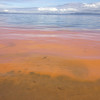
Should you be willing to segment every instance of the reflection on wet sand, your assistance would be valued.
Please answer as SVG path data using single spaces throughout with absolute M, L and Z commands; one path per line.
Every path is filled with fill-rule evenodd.
M 96 34 L 90 31 L 82 31 L 84 32 L 76 31 L 75 32 L 69 31 L 48 31 L 28 30 L 4 29 L 0 29 L 1 33 L 0 34 L 0 100 L 44 100 L 44 98 L 47 100 L 94 100 L 94 97 L 96 100 L 100 100 L 100 95 L 99 97 L 100 90 L 100 86 L 99 88 L 100 82 L 100 48 L 100 43 L 99 38 L 100 36 L 97 31 Z

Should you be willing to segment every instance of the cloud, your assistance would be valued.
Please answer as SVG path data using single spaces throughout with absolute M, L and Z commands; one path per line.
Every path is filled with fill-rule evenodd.
M 0 3 L 0 8 L 9 8 L 12 7 L 8 4 Z
M 84 7 L 96 8 L 97 8 L 97 5 L 95 4 L 84 4 Z
M 9 12 L 9 10 L 5 9 L 4 12 Z
M 91 8 L 96 8 L 100 7 L 100 2 L 96 3 L 88 4 L 84 3 L 84 7 Z
M 46 8 L 41 7 L 37 9 L 39 10 L 37 11 L 43 11 L 41 12 L 45 11 L 58 12 L 73 12 L 78 10 L 74 8 L 66 8 L 68 9 L 64 8 L 65 9 L 61 8 L 63 9 L 59 9 L 52 7 L 47 8 L 45 7 Z
M 4 8 L 6 6 L 4 4 L 0 4 L 0 8 Z
M 47 13 L 60 14 L 75 13 L 89 13 L 96 14 L 100 14 L 100 2 L 96 2 L 98 3 L 70 3 L 62 5 L 60 5 L 53 7 L 39 7 L 25 8 L 12 8 L 8 5 L 4 4 L 0 4 L 0 8 L 6 8 L 1 11 L 5 12 L 16 13 L 44 13 L 42 14 Z M 19 0 L 15 0 L 17 1 Z
M 58 9 L 62 12 L 66 11 L 69 12 L 74 12 L 78 10 L 74 8 L 68 8 L 66 9 Z
M 43 8 L 38 8 L 39 11 L 58 11 L 58 9 L 56 8 L 51 7 L 53 8 L 45 8 L 41 7 Z

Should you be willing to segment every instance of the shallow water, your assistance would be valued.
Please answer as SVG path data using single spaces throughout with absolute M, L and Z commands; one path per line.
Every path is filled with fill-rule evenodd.
M 50 16 L 44 15 L 40 15 L 7 14 L 1 14 L 0 19 L 0 57 L 0 100 L 37 100 L 67 100 L 65 99 L 72 100 L 100 100 L 100 32 L 99 28 L 100 24 L 99 22 L 100 18 L 99 16 L 76 16 L 66 15 L 60 16 L 56 15 Z M 47 18 L 47 20 L 43 20 Z M 76 28 L 73 30 L 71 29 Z
M 70 31 L 66 30 L 54 31 L 32 30 L 16 29 L 6 29 L 2 28 L 1 30 L 0 28 L 1 33 L 0 34 L 0 73 L 5 73 L 13 70 L 14 71 L 19 71 L 19 70 L 27 72 L 33 71 L 34 72 L 44 74 L 48 74 L 52 76 L 60 75 L 64 75 L 75 78 L 75 79 L 90 80 L 95 80 L 100 79 L 100 42 L 99 37 L 100 39 L 99 31 L 86 30 L 84 31 Z
M 44 15 L 28 14 L 0 14 L 0 26 L 7 27 L 15 27 L 30 29 L 46 29 L 44 30 L 49 29 L 58 29 L 56 30 L 61 29 L 100 29 L 100 15 Z

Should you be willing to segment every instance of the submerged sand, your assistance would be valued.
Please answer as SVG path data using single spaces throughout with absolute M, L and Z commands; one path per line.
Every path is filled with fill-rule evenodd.
M 100 100 L 100 95 L 99 97 L 100 89 L 100 40 L 99 42 L 100 36 L 98 31 L 64 31 L 41 31 L 37 30 L 5 29 L 0 29 L 0 83 L 0 100 L 96 100 Z
M 66 76 L 50 77 L 49 75 L 45 75 L 37 74 L 33 72 L 28 72 L 30 73 L 25 74 L 20 71 L 16 73 L 12 71 L 11 71 L 2 76 L 0 76 L 0 100 L 96 100 L 100 100 L 100 80 L 93 82 L 83 82 L 74 80 Z

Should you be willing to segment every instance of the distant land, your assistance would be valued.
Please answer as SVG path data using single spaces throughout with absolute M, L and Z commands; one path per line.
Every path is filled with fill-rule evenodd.
M 80 13 L 82 12 L 74 13 L 48 13 L 50 12 L 46 13 L 38 13 L 40 12 L 34 13 L 27 13 L 29 12 L 25 13 L 21 12 L 22 13 L 18 12 L 13 13 L 15 12 L 0 12 L 0 14 L 29 14 L 42 15 L 100 15 L 100 13 Z

